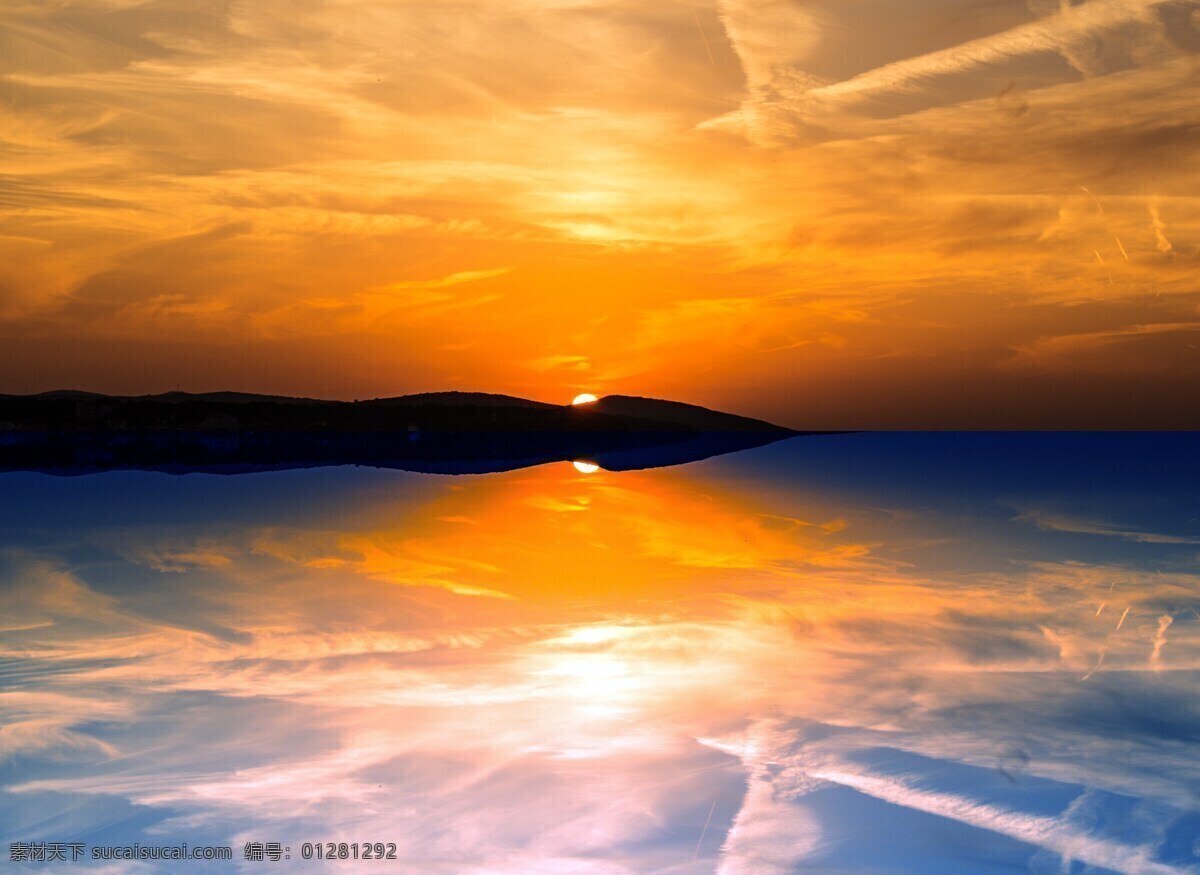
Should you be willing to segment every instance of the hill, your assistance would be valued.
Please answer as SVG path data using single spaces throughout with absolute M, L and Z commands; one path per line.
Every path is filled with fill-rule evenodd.
M 358 464 L 450 473 L 502 470 L 556 460 L 597 459 L 603 466 L 618 470 L 674 464 L 770 442 L 797 434 L 772 424 L 677 402 L 615 395 L 585 405 L 555 405 L 504 395 L 464 392 L 439 392 L 348 402 L 222 392 L 195 394 L 176 392 L 150 396 L 107 396 L 66 390 L 30 396 L 0 396 L 0 470 L 29 469 L 77 472 L 118 468 L 165 470 L 260 470 L 317 465 Z

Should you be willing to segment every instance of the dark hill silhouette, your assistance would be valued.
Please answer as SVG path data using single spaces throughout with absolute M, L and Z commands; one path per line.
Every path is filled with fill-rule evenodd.
M 325 403 L 311 398 L 222 391 L 203 393 L 190 393 L 179 391 L 174 391 L 149 395 L 127 396 L 113 396 L 77 390 L 54 390 L 27 396 L 0 395 L 0 403 L 8 399 L 26 398 L 52 400 L 85 400 L 118 402 L 139 401 L 149 401 L 167 403 L 179 403 L 193 401 L 202 401 L 240 403 L 265 403 L 302 404 Z
M 422 393 L 389 398 L 375 399 L 361 403 L 385 406 L 400 406 L 409 407 L 427 405 L 470 407 L 517 407 L 535 409 L 557 409 L 561 406 L 502 394 L 455 391 Z
M 592 459 L 615 470 L 676 464 L 766 443 L 798 434 L 771 424 L 676 402 L 614 395 L 586 405 L 555 405 L 503 395 L 463 392 L 441 392 L 348 402 L 224 392 L 118 397 L 65 390 L 32 396 L 0 396 L 0 470 L 31 469 L 69 473 L 121 468 L 173 471 L 242 471 L 338 464 L 360 464 L 444 473 L 469 473 L 503 470 L 557 460 Z
M 743 431 L 768 432 L 781 429 L 768 423 L 740 416 L 715 411 L 695 405 L 679 402 L 634 396 L 610 395 L 590 404 L 580 405 L 580 409 L 593 410 L 608 415 L 627 417 L 676 425 L 700 431 L 739 432 Z

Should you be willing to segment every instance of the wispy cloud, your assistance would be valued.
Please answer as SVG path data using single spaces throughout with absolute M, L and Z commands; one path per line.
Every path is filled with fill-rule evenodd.
M 562 398 L 584 373 L 611 391 L 664 391 L 785 421 L 802 397 L 805 416 L 828 410 L 828 427 L 966 424 L 970 398 L 995 397 L 991 410 L 1024 410 L 1028 424 L 1047 425 L 1049 398 L 1110 418 L 1103 388 L 1064 387 L 1069 374 L 1138 375 L 1138 421 L 1177 425 L 1191 414 L 1173 400 L 1196 361 L 1186 329 L 1136 330 L 1194 323 L 1200 222 L 1189 145 L 1197 122 L 1196 23 L 1186 4 L 1169 0 L 906 5 L 870 0 L 841 7 L 791 0 L 723 0 L 634 11 L 624 0 L 561 3 L 310 5 L 298 13 L 271 3 L 186 10 L 163 0 L 132 3 L 19 4 L 6 11 L 11 51 L 0 67 L 11 100 L 1 109 L 0 298 L 0 363 L 16 392 L 73 385 L 116 391 L 222 387 L 351 397 L 467 385 Z M 925 387 L 952 372 L 964 398 L 930 397 Z M 892 424 L 889 398 L 912 419 Z
M 813 777 L 851 788 L 894 805 L 917 810 L 1001 834 L 1050 851 L 1067 861 L 1076 860 L 1092 866 L 1147 875 L 1181 875 L 1186 869 L 1156 861 L 1153 847 L 1126 844 L 1091 835 L 1060 819 L 1007 810 L 959 795 L 916 788 L 900 780 L 836 768 L 822 768 L 812 771 Z
M 1018 521 L 1031 523 L 1042 530 L 1085 534 L 1122 539 L 1139 543 L 1173 545 L 1193 545 L 1200 544 L 1200 537 L 1174 535 L 1133 530 L 1102 521 L 1083 519 L 1038 508 L 1022 509 L 1014 519 Z
M 512 268 L 493 268 L 493 269 L 457 272 L 446 276 L 428 280 L 409 280 L 392 283 L 380 288 L 382 292 L 403 292 L 411 290 L 436 289 L 492 278 L 509 272 Z
M 1154 364 L 1145 357 L 1149 347 L 1178 358 L 1184 366 L 1200 366 L 1196 357 L 1187 351 L 1195 347 L 1194 341 L 1200 338 L 1200 322 L 1182 320 L 1181 322 L 1129 325 L 1101 331 L 1066 334 L 1042 337 L 1029 344 L 1014 348 L 1015 355 L 1005 363 L 1005 368 L 1029 370 L 1055 370 L 1069 368 L 1084 368 L 1090 371 L 1115 371 L 1120 369 L 1153 370 Z
M 0 610 L 30 621 L 4 634 L 0 749 L 11 772 L 0 801 L 29 809 L 70 795 L 76 822 L 93 823 L 95 800 L 141 806 L 127 833 L 209 830 L 224 840 L 260 828 L 298 844 L 318 824 L 383 832 L 424 872 L 590 870 L 599 858 L 614 871 L 792 871 L 801 866 L 851 869 L 880 818 L 855 808 L 866 798 L 908 818 L 916 841 L 928 823 L 953 821 L 1099 866 L 1162 872 L 1164 838 L 1194 802 L 1195 758 L 1185 755 L 1196 717 L 1186 687 L 1200 659 L 1190 615 L 1198 582 L 1192 571 L 1072 562 L 1015 565 L 1012 539 L 1037 537 L 1024 521 L 988 517 L 965 546 L 947 538 L 935 510 L 881 515 L 874 496 L 832 497 L 813 484 L 745 488 L 736 480 L 650 472 L 582 477 L 565 464 L 489 478 L 443 480 L 347 470 L 318 479 L 266 478 L 248 503 L 241 483 L 183 480 L 177 517 L 159 519 L 160 483 L 128 477 L 136 520 L 106 514 L 2 559 Z M 1083 785 L 1102 814 L 1113 798 L 1144 798 L 1163 834 L 1124 828 L 1130 821 L 1048 808 Z M 945 775 L 1010 788 L 1016 802 L 976 797 Z M 989 547 L 988 526 L 1001 526 L 999 560 L 964 559 L 957 551 Z M 476 598 L 455 587 L 488 589 L 511 598 Z M 1095 612 L 1099 598 L 1129 609 Z M 1148 728 L 1126 715 L 1156 714 Z

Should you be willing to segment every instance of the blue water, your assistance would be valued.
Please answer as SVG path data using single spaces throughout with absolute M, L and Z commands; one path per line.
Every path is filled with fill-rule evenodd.
M 256 844 L 276 843 L 289 871 L 513 872 L 1200 873 L 1200 436 L 1193 434 L 856 434 L 804 437 L 671 469 L 583 474 L 564 463 L 493 475 L 447 477 L 348 467 L 227 476 L 122 472 L 72 477 L 0 474 L 0 851 L 6 864 L 55 871 L 91 866 L 119 872 L 254 871 L 285 864 L 248 860 Z M 93 847 L 181 845 L 230 847 L 232 862 L 92 861 Z M 84 860 L 54 864 L 17 863 L 10 855 L 53 842 L 81 844 Z M 353 860 L 353 843 L 395 845 L 394 861 Z M 325 842 L 347 845 L 345 861 L 323 861 Z

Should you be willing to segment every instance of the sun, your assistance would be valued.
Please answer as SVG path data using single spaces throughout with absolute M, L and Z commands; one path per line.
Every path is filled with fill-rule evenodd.
M 575 469 L 581 473 L 588 474 L 593 473 L 599 470 L 600 466 L 596 463 L 584 460 L 576 460 L 572 462 Z
M 598 397 L 593 394 L 587 393 L 577 395 L 573 400 L 572 405 L 578 405 L 592 403 L 598 401 Z

